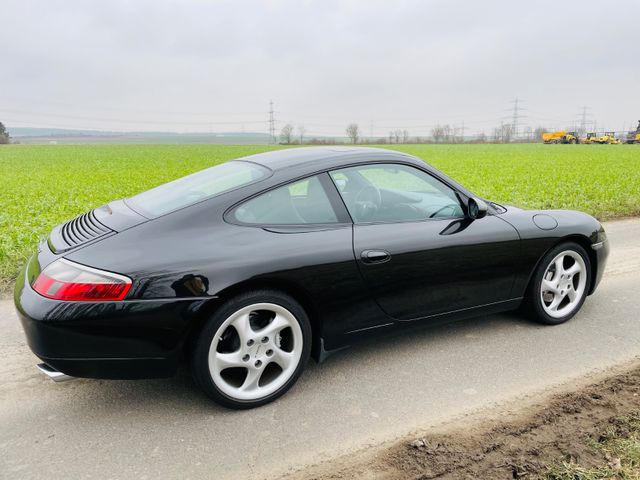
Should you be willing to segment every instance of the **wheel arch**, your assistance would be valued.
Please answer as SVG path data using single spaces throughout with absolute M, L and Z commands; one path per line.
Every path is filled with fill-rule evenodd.
M 587 295 L 591 295 L 594 291 L 596 282 L 598 265 L 596 252 L 591 247 L 591 241 L 587 236 L 579 234 L 573 234 L 564 237 L 554 244 L 555 246 L 568 241 L 572 241 L 583 247 L 586 252 L 589 259 L 591 270 L 590 283 L 588 287 Z
M 311 355 L 314 360 L 320 361 L 322 349 L 322 325 L 321 318 L 316 305 L 311 296 L 305 289 L 296 283 L 280 279 L 250 279 L 232 285 L 222 290 L 216 294 L 217 299 L 212 299 L 197 319 L 190 331 L 184 348 L 188 351 L 192 348 L 208 318 L 219 308 L 234 297 L 245 292 L 259 290 L 271 290 L 286 294 L 298 302 L 308 316 L 312 331 L 312 344 Z
M 529 291 L 535 273 L 545 255 L 554 248 L 561 244 L 569 242 L 573 242 L 583 247 L 587 254 L 591 269 L 590 283 L 587 291 L 587 295 L 591 295 L 595 288 L 596 277 L 598 265 L 595 251 L 591 247 L 590 239 L 587 236 L 579 234 L 571 234 L 559 238 L 552 244 L 541 254 L 533 268 L 529 273 L 529 276 L 525 292 Z

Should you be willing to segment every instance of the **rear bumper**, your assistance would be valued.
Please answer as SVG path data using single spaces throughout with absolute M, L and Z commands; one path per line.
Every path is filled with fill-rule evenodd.
M 65 376 L 72 377 L 103 379 L 138 379 L 165 378 L 173 376 L 176 372 L 178 362 L 171 359 L 153 359 L 127 358 L 115 359 L 91 358 L 63 359 L 38 356 L 43 362 Z M 60 381 L 54 377 L 53 381 Z M 51 374 L 46 374 L 51 378 Z
M 36 356 L 55 369 L 69 376 L 111 379 L 130 379 L 168 377 L 175 373 L 182 354 L 184 344 L 190 331 L 197 323 L 197 319 L 202 317 L 205 301 L 196 299 L 142 300 L 128 300 L 116 302 L 63 302 L 42 297 L 32 289 L 26 277 L 27 267 L 18 277 L 14 294 L 15 306 L 30 348 Z M 38 261 L 34 256 L 31 261 Z

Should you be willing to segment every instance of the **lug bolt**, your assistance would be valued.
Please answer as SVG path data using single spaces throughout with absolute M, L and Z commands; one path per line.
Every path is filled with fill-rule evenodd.
M 255 343 L 253 339 L 251 339 L 247 341 L 247 345 L 250 346 L 251 346 Z
M 270 357 L 271 356 L 273 355 L 273 350 L 270 349 L 266 351 L 266 355 Z
M 268 341 L 268 337 L 264 336 L 266 337 L 263 337 L 261 341 L 263 342 L 261 343 L 267 343 Z
M 250 359 L 250 356 L 247 354 L 245 354 L 242 358 L 243 361 L 246 362 Z
M 258 359 L 255 363 L 255 367 L 260 367 L 262 364 L 263 363 L 259 360 Z

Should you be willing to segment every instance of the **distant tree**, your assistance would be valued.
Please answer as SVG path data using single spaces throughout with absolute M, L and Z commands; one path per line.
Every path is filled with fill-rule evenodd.
M 360 134 L 360 130 L 358 124 L 354 123 L 352 123 L 347 126 L 345 131 L 347 135 L 353 144 L 357 144 Z
M 487 139 L 485 134 L 486 133 L 482 132 L 477 136 L 477 140 L 475 140 L 479 143 L 486 143 Z
M 306 129 L 304 125 L 298 125 L 298 129 L 299 139 L 300 144 L 302 144 L 304 140 L 304 137 L 306 133 Z
M 455 126 L 453 127 L 452 136 L 452 140 L 451 138 L 452 143 L 462 143 L 462 130 L 459 126 Z
M 402 132 L 402 140 L 405 144 L 409 142 L 409 134 L 408 130 L 404 129 Z
M 511 124 L 507 124 L 503 126 L 503 137 L 504 143 L 510 143 L 514 137 L 514 133 L 515 133 L 512 125 Z
M 541 141 L 543 132 L 544 133 L 548 133 L 548 129 L 544 127 L 540 126 L 534 130 L 533 137 L 534 141 Z
M 492 140 L 496 143 L 500 143 L 501 141 L 501 128 L 499 127 L 495 127 L 493 133 Z
M 286 124 L 282 129 L 280 135 L 281 142 L 287 144 L 291 144 L 292 140 L 293 133 L 294 127 L 290 124 Z
M 446 124 L 442 127 L 443 131 L 443 139 L 444 143 L 452 143 L 452 129 L 450 125 Z
M 433 139 L 435 143 L 453 143 L 455 135 L 450 125 L 447 124 L 443 125 L 438 124 L 432 128 L 431 132 Z
M 10 136 L 2 122 L 0 122 L 0 144 L 9 144 L 10 142 Z
M 392 144 L 393 142 L 393 140 L 394 136 L 393 131 L 389 131 L 389 144 Z
M 444 133 L 443 128 L 442 126 L 438 124 L 433 127 L 431 131 L 431 135 L 435 143 L 441 143 L 444 137 Z
M 496 143 L 510 143 L 513 135 L 513 130 L 511 124 L 504 124 L 504 123 L 494 129 L 494 139 Z

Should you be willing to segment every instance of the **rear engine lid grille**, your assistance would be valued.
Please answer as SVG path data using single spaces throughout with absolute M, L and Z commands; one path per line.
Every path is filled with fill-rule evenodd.
M 96 218 L 94 211 L 90 211 L 54 228 L 49 238 L 50 245 L 56 253 L 71 249 L 97 239 L 114 232 L 114 231 L 103 224 Z

